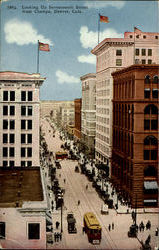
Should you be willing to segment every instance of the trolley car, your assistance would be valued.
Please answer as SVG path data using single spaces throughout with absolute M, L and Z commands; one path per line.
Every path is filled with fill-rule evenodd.
M 92 212 L 89 212 L 84 215 L 84 230 L 88 237 L 89 242 L 93 243 L 94 244 L 100 244 L 101 238 L 102 229 L 96 217 Z

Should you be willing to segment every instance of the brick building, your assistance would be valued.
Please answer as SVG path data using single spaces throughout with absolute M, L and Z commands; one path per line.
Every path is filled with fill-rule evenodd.
M 79 99 L 75 99 L 74 102 L 75 106 L 74 104 L 75 108 L 75 121 L 74 136 L 78 139 L 82 138 L 81 137 L 81 112 L 82 100 L 80 97 Z
M 142 207 L 157 206 L 158 202 L 158 183 L 159 179 L 158 162 L 158 111 L 159 105 L 158 100 L 159 82 L 158 78 L 159 76 L 158 65 L 133 65 L 131 66 L 116 72 L 112 73 L 114 79 L 113 90 L 113 136 L 112 159 L 112 170 L 111 177 L 113 183 L 126 199 L 131 202 L 131 203 L 134 208 L 137 201 L 137 207 Z
M 0 166 L 39 166 L 39 132 L 40 110 L 39 96 L 40 88 L 45 78 L 41 78 L 40 74 L 31 74 L 15 72 L 0 72 L 0 115 L 1 119 L 0 124 Z

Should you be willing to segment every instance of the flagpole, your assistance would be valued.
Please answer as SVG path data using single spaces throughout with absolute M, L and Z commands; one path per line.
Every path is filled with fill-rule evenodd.
M 38 44 L 37 57 L 37 73 L 39 73 L 39 41 L 38 39 Z
M 100 29 L 100 13 L 97 15 L 99 15 L 98 24 L 98 43 L 99 45 L 99 41 Z
M 135 65 L 135 26 L 134 28 L 134 58 L 133 59 Z

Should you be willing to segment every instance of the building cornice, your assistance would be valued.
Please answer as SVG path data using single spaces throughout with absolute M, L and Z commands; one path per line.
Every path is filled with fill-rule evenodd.
M 96 74 L 94 73 L 88 73 L 88 74 L 81 76 L 80 79 L 81 81 L 84 80 L 91 78 L 96 78 Z

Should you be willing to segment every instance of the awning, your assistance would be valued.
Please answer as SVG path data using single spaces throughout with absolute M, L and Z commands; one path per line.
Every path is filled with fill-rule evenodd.
M 156 200 L 144 200 L 144 203 L 156 203 L 158 201 Z
M 155 190 L 159 188 L 158 187 L 157 181 L 144 181 L 144 188 L 147 190 L 151 190 L 149 189 L 153 190 L 151 189 Z
M 143 90 L 147 91 L 150 91 L 150 88 L 146 88 Z

